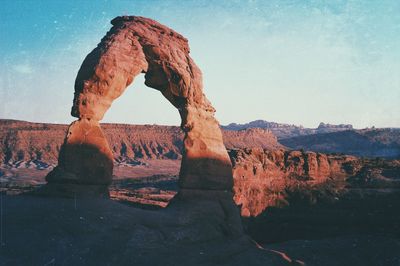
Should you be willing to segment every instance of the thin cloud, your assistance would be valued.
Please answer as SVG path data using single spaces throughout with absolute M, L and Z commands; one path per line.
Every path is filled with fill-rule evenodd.
M 34 71 L 30 64 L 17 64 L 19 65 L 15 65 L 11 68 L 15 71 L 22 74 L 32 74 Z

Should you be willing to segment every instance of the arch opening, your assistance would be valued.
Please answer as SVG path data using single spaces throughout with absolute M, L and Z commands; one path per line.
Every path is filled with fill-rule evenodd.
M 145 73 L 145 85 L 159 91 L 179 112 L 181 119 L 181 127 L 184 132 L 183 150 L 179 181 L 180 193 L 188 190 L 231 191 L 233 183 L 231 163 L 223 142 L 219 124 L 214 116 L 215 110 L 203 93 L 202 75 L 199 69 L 189 55 L 188 41 L 180 34 L 157 22 L 143 17 L 125 16 L 116 18 L 110 22 L 114 25 L 99 44 L 84 60 L 76 78 L 73 104 L 71 115 L 79 119 L 70 125 L 59 156 L 59 165 L 46 177 L 47 183 L 62 184 L 95 185 L 108 186 L 112 181 L 113 156 L 99 124 L 114 100 L 118 98 L 140 73 Z
M 112 123 L 142 125 L 151 125 L 180 126 L 180 116 L 178 110 L 157 90 L 150 88 L 145 85 L 144 72 L 135 78 L 131 85 L 129 85 L 120 97 L 113 101 L 112 105 L 106 113 L 101 123 Z

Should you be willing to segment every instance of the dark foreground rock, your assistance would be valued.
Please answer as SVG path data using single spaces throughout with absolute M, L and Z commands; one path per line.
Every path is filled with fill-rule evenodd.
M 15 196 L 3 196 L 2 201 L 3 212 L 2 221 L 2 244 L 0 250 L 0 265 L 278 265 L 336 266 L 341 265 L 376 265 L 391 266 L 400 264 L 400 242 L 399 237 L 378 234 L 355 234 L 344 236 L 336 236 L 317 240 L 305 239 L 293 240 L 260 246 L 248 237 L 239 233 L 230 234 L 225 222 L 225 213 L 218 201 L 207 201 L 177 202 L 164 209 L 152 211 L 135 208 L 105 199 L 88 199 L 42 198 L 23 195 Z
M 339 236 L 317 240 L 294 240 L 268 245 L 267 248 L 271 250 L 277 249 L 282 250 L 286 253 L 297 258 L 309 266 L 370 266 L 395 266 L 400 265 L 400 239 L 394 237 L 372 234 L 366 235 L 354 234 L 346 236 Z
M 16 196 L 2 196 L 3 213 L 2 220 L 2 243 L 0 251 L 0 265 L 289 265 L 293 260 L 278 253 L 259 247 L 248 237 L 241 232 L 231 230 L 230 218 L 226 216 L 226 211 L 222 200 L 177 200 L 166 209 L 152 211 L 134 208 L 105 199 L 87 199 L 45 198 L 22 195 Z

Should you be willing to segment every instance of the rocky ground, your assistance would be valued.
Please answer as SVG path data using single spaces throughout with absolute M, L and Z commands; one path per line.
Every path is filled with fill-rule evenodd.
M 177 183 L 180 166 L 180 160 L 142 160 L 140 164 L 132 165 L 117 163 L 114 168 L 114 175 L 113 182 L 109 189 L 111 199 L 133 205 L 139 204 L 143 208 L 147 207 L 152 208 L 159 206 L 165 207 L 169 201 L 176 193 L 178 188 Z M 42 186 L 46 183 L 45 176 L 52 170 L 52 166 L 42 168 L 32 167 L 24 162 L 21 166 L 17 167 L 13 165 L 2 165 L 0 168 L 0 179 L 1 183 L 0 190 L 8 195 L 17 195 L 32 191 Z
M 224 213 L 214 201 L 196 201 L 184 204 L 173 204 L 167 208 L 148 210 L 104 199 L 80 199 L 46 198 L 20 195 L 16 196 L 3 196 L 2 201 L 3 214 L 2 219 L 2 244 L 0 250 L 0 265 L 317 265 L 399 265 L 400 240 L 398 235 L 372 234 L 339 234 L 318 239 L 311 239 L 306 236 L 267 244 L 257 243 L 248 237 L 225 233 L 223 218 Z
M 250 238 L 238 233 L 231 233 L 226 227 L 225 214 L 218 202 L 207 200 L 188 202 L 178 202 L 167 208 L 154 211 L 136 208 L 105 199 L 70 199 L 34 197 L 33 196 L 2 196 L 3 215 L 2 219 L 3 231 L 0 252 L 0 265 L 288 265 L 290 258 L 284 258 L 278 253 L 257 247 Z
M 3 242 L 0 265 L 133 265 L 336 265 L 399 265 L 400 261 L 399 194 L 387 189 L 361 189 L 367 176 L 370 184 L 374 184 L 372 176 L 377 171 L 395 179 L 397 168 L 385 169 L 375 169 L 382 164 L 362 170 L 368 174 L 355 176 L 351 180 L 359 185 L 357 189 L 340 194 L 340 200 L 335 200 L 336 194 L 329 194 L 326 189 L 303 190 L 302 194 L 287 191 L 286 204 L 270 206 L 255 217 L 243 217 L 244 230 L 250 237 L 229 234 L 223 228 L 222 217 L 214 217 L 215 210 L 221 208 L 213 201 L 196 200 L 190 203 L 173 203 L 167 206 L 177 192 L 177 176 L 179 165 L 176 160 L 147 162 L 136 166 L 117 166 L 115 179 L 110 189 L 111 200 L 104 199 L 64 198 L 44 198 L 25 194 L 42 185 L 48 169 L 41 170 L 28 168 L 10 169 L 2 177 Z M 322 169 L 318 169 L 316 177 L 321 178 Z M 248 154 L 242 161 L 249 162 Z M 251 179 L 262 175 L 250 175 Z M 5 182 L 7 175 L 10 182 Z M 238 186 L 245 187 L 241 182 Z M 303 164 L 298 169 L 304 169 Z
M 226 227 L 227 212 L 221 200 L 212 200 L 214 196 L 197 198 L 189 203 L 176 200 L 178 174 L 180 167 L 181 136 L 175 135 L 175 127 L 113 125 L 104 127 L 114 154 L 114 178 L 109 190 L 110 199 L 32 197 L 31 192 L 41 188 L 45 183 L 44 177 L 57 164 L 56 157 L 66 128 L 62 125 L 54 125 L 7 122 L 0 133 L 2 154 L 0 170 L 1 192 L 1 236 L 0 265 L 231 265 L 400 265 L 400 161 L 364 158 L 347 155 L 319 153 L 285 149 L 268 130 L 250 129 L 241 132 L 225 131 L 225 144 L 232 149 L 229 153 L 234 167 L 234 199 L 239 206 L 237 211 L 241 212 L 244 235 L 233 231 Z M 372 136 L 383 143 L 391 140 L 379 134 Z

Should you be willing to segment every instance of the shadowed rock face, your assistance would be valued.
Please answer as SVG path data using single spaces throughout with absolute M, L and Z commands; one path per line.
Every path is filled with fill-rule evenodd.
M 49 183 L 53 181 L 63 183 L 70 183 L 108 185 L 110 184 L 110 175 L 112 178 L 113 160 L 113 155 L 110 149 L 98 122 L 95 120 L 82 119 L 71 124 L 68 130 L 66 138 L 68 142 L 62 148 L 59 155 L 59 164 L 57 168 L 49 174 L 46 178 Z
M 202 76 L 201 72 L 189 55 L 188 40 L 174 31 L 150 19 L 125 15 L 112 20 L 113 27 L 90 54 L 85 59 L 78 73 L 75 84 L 75 93 L 71 114 L 79 119 L 71 124 L 60 152 L 58 167 L 46 177 L 49 183 L 64 183 L 109 185 L 112 178 L 112 153 L 99 125 L 100 121 L 114 100 L 119 97 L 138 74 L 145 73 L 145 85 L 160 91 L 179 111 L 182 120 L 181 127 L 184 132 L 182 162 L 180 174 L 180 188 L 186 189 L 232 190 L 232 176 L 231 163 L 223 143 L 218 121 L 214 117 L 215 110 L 203 93 Z

